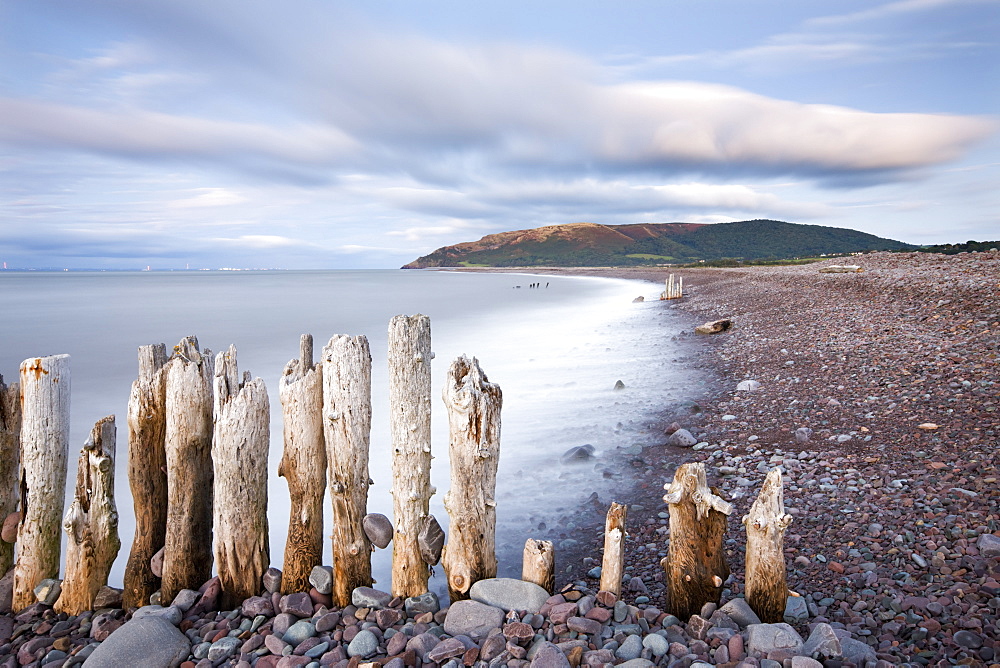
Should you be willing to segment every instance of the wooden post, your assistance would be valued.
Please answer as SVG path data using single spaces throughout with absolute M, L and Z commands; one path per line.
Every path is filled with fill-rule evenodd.
M 18 532 L 18 555 L 15 567 L 13 602 L 13 611 L 19 611 L 35 602 L 34 588 L 42 579 L 58 577 L 60 566 L 61 536 L 60 527 L 64 508 L 70 419 L 70 358 L 68 354 L 26 359 L 20 366 L 20 381 L 22 401 L 20 504 L 22 514 Z
M 619 597 L 621 593 L 621 585 L 624 568 L 624 539 L 626 535 L 626 524 L 627 506 L 612 502 L 606 517 L 606 524 L 604 546 L 600 584 L 600 590 L 608 591 Z
M 784 511 L 781 473 L 779 468 L 774 468 L 768 473 L 761 490 L 746 516 L 742 520 L 747 532 L 745 588 L 747 602 L 763 623 L 780 623 L 783 619 L 788 594 L 783 547 L 783 535 L 793 518 Z
M 261 577 L 270 565 L 268 521 L 267 516 L 267 465 L 270 440 L 269 423 L 269 402 L 264 382 L 260 377 L 252 379 L 247 371 L 241 380 L 238 369 L 236 346 L 232 345 L 216 356 L 214 386 L 215 422 L 212 446 L 212 460 L 215 472 L 214 495 L 215 561 L 222 591 L 221 608 L 227 610 L 238 606 L 246 599 L 259 593 L 261 588 Z
M 448 415 L 449 430 L 450 488 L 443 501 L 450 518 L 449 537 L 443 560 L 452 602 L 467 598 L 469 590 L 476 581 L 496 576 L 495 532 L 496 514 L 495 489 L 500 446 L 502 394 L 499 386 L 490 382 L 479 366 L 478 359 L 461 356 L 450 365 L 443 395 Z
M 82 450 L 78 462 L 75 494 L 63 522 L 63 527 L 68 535 L 65 571 L 61 594 L 55 605 L 55 611 L 76 615 L 93 608 L 94 600 L 101 588 L 106 585 L 111 568 L 121 546 L 118 531 L 118 515 L 114 499 L 114 481 L 116 450 L 116 425 L 114 415 L 98 420 Z
M 411 316 L 397 315 L 390 321 L 388 335 L 389 401 L 392 459 L 394 527 L 392 574 L 392 594 L 402 597 L 418 596 L 428 591 L 429 569 L 421 556 L 418 540 L 421 520 L 429 514 L 429 501 L 435 490 L 430 483 L 431 457 L 431 342 L 430 319 L 426 316 L 418 314 Z
M 523 549 L 522 580 L 537 584 L 551 594 L 555 591 L 555 555 L 552 541 L 537 540 L 528 538 Z
M 146 606 L 152 594 L 160 588 L 160 578 L 153 573 L 150 563 L 153 556 L 164 546 L 167 520 L 167 484 L 165 444 L 166 417 L 165 376 L 161 371 L 167 360 L 165 344 L 141 346 L 138 350 L 139 369 L 137 380 L 133 382 L 129 399 L 127 419 L 129 447 L 128 474 L 135 515 L 135 532 L 123 579 L 123 608 Z
M 211 350 L 199 351 L 196 337 L 186 337 L 175 348 L 172 356 L 163 369 L 166 378 L 165 391 L 165 448 L 167 467 L 168 505 L 162 577 L 161 600 L 165 603 L 171 602 L 178 592 L 186 588 L 197 589 L 212 576 L 212 504 L 213 474 L 211 450 L 213 427 L 212 381 L 215 373 Z
M 719 602 L 721 595 L 721 589 L 730 572 L 723 550 L 723 542 L 728 516 L 732 511 L 732 505 L 721 498 L 715 490 L 708 488 L 704 463 L 684 463 L 676 470 L 673 482 L 665 486 L 668 492 L 663 498 L 669 505 L 670 538 L 668 556 L 661 561 L 667 580 L 667 611 L 683 620 L 699 612 L 706 601 Z
M 21 414 L 20 385 L 16 382 L 7 386 L 0 374 L 0 518 L 6 519 L 8 515 L 17 511 L 18 505 L 18 483 L 20 472 L 20 446 Z M 13 565 L 14 544 L 0 541 L 0 573 L 6 574 Z
M 277 474 L 287 480 L 290 497 L 290 513 L 280 590 L 285 594 L 310 590 L 309 576 L 313 568 L 322 563 L 323 545 L 323 505 L 325 493 L 327 459 L 323 428 L 323 384 L 322 367 L 313 364 L 313 340 L 311 335 L 303 334 L 300 339 L 300 358 L 287 363 L 279 383 L 279 396 L 282 407 L 284 448 Z
M 371 544 L 363 528 L 363 520 L 367 512 L 368 487 L 371 483 L 368 466 L 371 418 L 371 359 L 367 337 L 333 336 L 323 351 L 323 398 L 324 432 L 329 470 L 328 476 L 333 510 L 333 556 L 334 568 L 333 603 L 340 607 L 351 605 L 351 592 L 358 586 L 370 586 L 373 582 L 371 574 Z

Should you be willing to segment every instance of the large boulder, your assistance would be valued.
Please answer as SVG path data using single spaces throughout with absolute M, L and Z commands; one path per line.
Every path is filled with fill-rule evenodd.
M 731 319 L 722 319 L 714 321 L 708 322 L 695 328 L 695 333 L 697 334 L 704 335 L 715 334 L 727 331 L 732 325 Z
M 548 599 L 550 595 L 545 589 L 535 583 L 509 578 L 492 578 L 476 581 L 470 589 L 469 595 L 472 600 L 487 604 L 507 611 L 514 610 L 537 613 Z
M 775 624 L 752 624 L 747 627 L 748 635 L 748 652 L 759 652 L 765 656 L 776 650 L 789 650 L 793 653 L 797 654 L 801 652 L 804 643 L 801 637 L 793 627 L 786 623 L 779 623 Z
M 445 632 L 453 636 L 466 635 L 478 641 L 486 637 L 491 630 L 502 627 L 504 619 L 504 611 L 499 608 L 474 600 L 464 600 L 453 603 L 449 608 L 443 625 Z
M 190 643 L 187 637 L 165 618 L 157 616 L 147 616 L 129 621 L 110 634 L 84 662 L 85 668 L 119 668 L 123 666 L 143 666 L 147 668 L 173 668 L 180 665 L 190 654 Z

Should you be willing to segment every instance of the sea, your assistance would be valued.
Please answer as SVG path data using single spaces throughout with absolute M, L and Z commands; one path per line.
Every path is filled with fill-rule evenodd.
M 197 335 L 202 350 L 220 351 L 235 343 L 240 368 L 264 379 L 270 396 L 269 516 L 271 564 L 281 568 L 289 510 L 287 484 L 276 473 L 282 450 L 282 421 L 277 382 L 287 361 L 298 357 L 300 334 L 313 334 L 316 354 L 334 334 L 366 335 L 373 359 L 369 511 L 392 515 L 386 348 L 388 323 L 393 315 L 421 313 L 430 316 L 433 348 L 432 483 L 437 489 L 430 510 L 447 531 L 447 515 L 441 502 L 449 486 L 447 419 L 441 393 L 450 361 L 462 354 L 477 358 L 489 380 L 500 385 L 503 394 L 501 449 L 497 487 L 497 546 L 500 576 L 519 577 L 521 553 L 527 537 L 572 542 L 579 529 L 565 519 L 588 500 L 610 503 L 622 482 L 606 474 L 605 462 L 619 453 L 663 444 L 662 416 L 699 393 L 704 383 L 680 356 L 676 335 L 683 329 L 679 317 L 656 299 L 664 286 L 632 280 L 555 275 L 417 270 L 333 271 L 0 272 L 0 373 L 8 383 L 16 381 L 22 359 L 67 352 L 71 357 L 71 428 L 67 498 L 72 494 L 76 459 L 95 421 L 109 414 L 117 417 L 116 499 L 122 548 L 108 581 L 119 588 L 136 525 L 127 477 L 128 440 L 126 414 L 130 388 L 137 375 L 137 347 L 164 342 L 169 349 L 187 335 Z M 376 587 L 388 589 L 392 546 L 372 555 Z M 565 451 L 586 444 L 594 446 L 595 458 L 582 463 L 562 463 Z M 447 583 L 438 567 L 430 589 L 444 596 Z M 328 499 L 324 535 L 332 534 Z M 331 564 L 331 547 L 327 543 L 324 563 Z

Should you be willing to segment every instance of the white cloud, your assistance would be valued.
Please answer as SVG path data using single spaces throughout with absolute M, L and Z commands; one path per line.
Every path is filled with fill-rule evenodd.
M 229 206 L 242 203 L 247 201 L 245 197 L 236 192 L 222 188 L 197 188 L 198 194 L 193 197 L 175 200 L 166 205 L 171 208 L 195 208 Z
M 215 238 L 210 242 L 250 249 L 268 249 L 285 248 L 301 246 L 309 246 L 312 244 L 288 237 L 275 235 L 243 235 L 233 238 Z

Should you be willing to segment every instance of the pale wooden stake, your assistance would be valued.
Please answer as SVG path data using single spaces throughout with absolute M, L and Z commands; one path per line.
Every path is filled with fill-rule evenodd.
M 325 493 L 327 459 L 323 428 L 323 386 L 322 367 L 313 364 L 313 340 L 311 335 L 303 334 L 300 339 L 300 356 L 286 365 L 279 383 L 279 395 L 282 406 L 284 447 L 277 474 L 287 480 L 291 504 L 280 590 L 285 594 L 310 590 L 309 576 L 313 568 L 322 563 L 323 545 L 323 505 Z
M 606 517 L 606 522 L 604 546 L 600 584 L 600 590 L 608 591 L 619 597 L 621 593 L 621 585 L 624 568 L 624 539 L 626 535 L 626 524 L 627 506 L 612 502 Z
M 334 568 L 333 601 L 335 605 L 343 607 L 351 604 L 351 593 L 357 586 L 371 586 L 371 544 L 363 528 L 363 520 L 367 512 L 368 487 L 371 483 L 368 466 L 371 419 L 371 357 L 366 336 L 333 336 L 323 350 L 323 397 L 324 433 L 327 450 L 328 475 L 333 511 L 333 556 Z
M 20 505 L 22 514 L 18 532 L 18 552 L 14 578 L 13 611 L 19 611 L 35 602 L 34 588 L 42 579 L 58 577 L 60 566 L 61 536 L 60 529 L 64 507 L 67 467 L 70 418 L 70 358 L 68 354 L 26 359 L 20 366 L 20 382 L 22 398 Z
M 523 549 L 522 580 L 535 583 L 550 593 L 554 593 L 555 581 L 555 553 L 552 541 L 537 540 L 528 538 Z
M 165 443 L 167 471 L 168 505 L 162 577 L 161 600 L 165 603 L 172 601 L 179 591 L 186 588 L 197 589 L 212 576 L 212 504 L 213 474 L 211 450 L 213 427 L 213 390 L 214 365 L 211 350 L 199 351 L 197 337 L 186 337 L 174 349 L 174 353 L 163 369 L 166 378 L 165 403 L 166 412 Z
M 429 514 L 429 502 L 434 490 L 430 483 L 431 457 L 431 343 L 430 320 L 427 316 L 418 314 L 411 316 L 397 315 L 390 321 L 388 333 L 388 352 L 390 431 L 392 446 L 392 489 L 395 533 L 393 539 L 392 594 L 402 597 L 418 596 L 428 591 L 429 568 L 421 556 L 418 540 L 421 520 Z
M 476 581 L 496 576 L 495 532 L 496 514 L 495 489 L 500 446 L 502 394 L 499 386 L 489 382 L 476 360 L 461 356 L 451 364 L 443 392 L 449 423 L 450 488 L 443 501 L 450 518 L 449 537 L 442 562 L 447 576 L 451 601 L 466 599 L 471 587 Z
M 129 449 L 128 454 L 128 474 L 135 515 L 135 533 L 123 578 L 123 608 L 146 606 L 152 594 L 160 588 L 160 578 L 153 573 L 150 563 L 153 556 L 164 546 L 167 516 L 167 490 L 166 457 L 164 442 L 166 425 L 165 401 L 165 376 L 161 371 L 167 360 L 166 347 L 163 343 L 138 347 L 139 370 L 137 379 L 132 383 L 127 416 Z
M 20 474 L 20 442 L 21 418 L 20 385 L 16 382 L 7 386 L 0 374 L 0 521 L 6 519 L 8 515 L 17 511 L 18 505 L 18 482 Z M 13 565 L 14 544 L 0 541 L 0 573 L 6 574 Z
M 212 447 L 212 460 L 214 467 L 214 497 L 215 563 L 222 591 L 221 608 L 227 610 L 239 605 L 246 599 L 260 592 L 262 575 L 270 567 L 269 536 L 267 513 L 267 465 L 270 440 L 269 425 L 270 413 L 268 396 L 264 382 L 260 377 L 252 379 L 247 371 L 241 379 L 238 368 L 236 347 L 232 344 L 227 351 L 218 353 L 215 361 L 214 396 L 214 433 Z
M 667 579 L 667 611 L 683 620 L 699 612 L 706 602 L 720 601 L 722 586 L 730 573 L 723 550 L 723 541 L 728 517 L 734 508 L 708 487 L 704 463 L 685 463 L 678 467 L 672 483 L 664 486 L 668 493 L 663 498 L 669 505 L 669 519 L 670 537 L 668 556 L 661 561 Z
M 89 439 L 82 450 L 78 462 L 75 494 L 63 522 L 63 527 L 67 534 L 67 547 L 65 571 L 61 594 L 54 607 L 57 612 L 76 615 L 93 608 L 94 600 L 101 588 L 106 585 L 111 568 L 121 546 L 118 531 L 118 515 L 114 499 L 114 481 L 116 450 L 116 425 L 114 415 L 99 420 L 93 428 Z
M 783 619 L 788 594 L 783 546 L 784 534 L 793 518 L 784 512 L 781 470 L 775 467 L 768 473 L 761 490 L 746 516 L 742 520 L 747 532 L 745 590 L 747 602 L 763 623 L 781 623 Z

